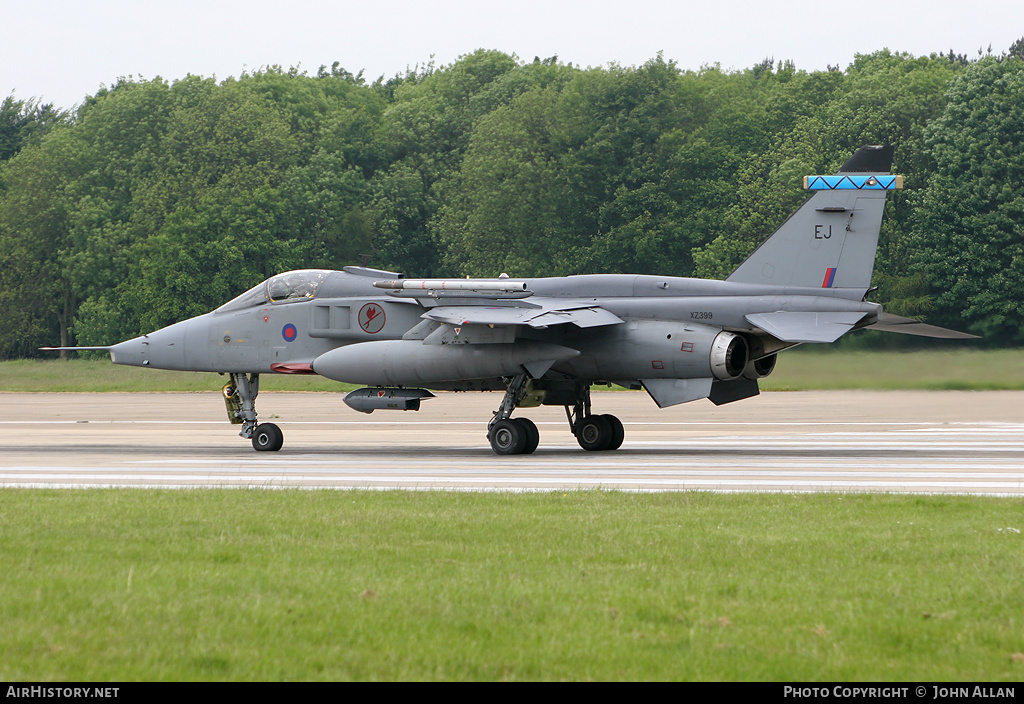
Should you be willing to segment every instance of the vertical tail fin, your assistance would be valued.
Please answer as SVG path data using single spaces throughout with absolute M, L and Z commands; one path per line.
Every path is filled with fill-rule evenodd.
M 834 176 L 805 176 L 805 187 L 817 192 L 728 277 L 727 281 L 756 284 L 842 289 L 844 297 L 859 299 L 869 289 L 887 190 L 902 187 L 902 178 L 890 176 L 893 154 L 892 146 L 865 146 L 856 152 Z

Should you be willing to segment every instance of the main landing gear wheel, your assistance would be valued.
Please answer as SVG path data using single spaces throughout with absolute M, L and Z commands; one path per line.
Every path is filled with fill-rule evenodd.
M 590 386 L 584 383 L 578 383 L 575 389 L 575 400 L 572 406 L 566 404 L 565 409 L 571 431 L 582 448 L 588 451 L 596 451 L 617 450 L 624 440 L 624 428 L 620 420 L 612 415 L 591 414 Z
M 283 434 L 279 427 L 272 423 L 264 423 L 256 426 L 251 439 L 253 448 L 257 451 L 276 451 L 280 450 L 283 444 Z
M 537 449 L 539 442 L 539 432 L 537 426 L 529 418 L 521 417 L 514 420 L 520 424 L 525 430 L 527 434 L 527 440 L 522 450 L 521 454 L 531 454 Z
M 527 435 L 525 428 L 513 419 L 507 419 L 496 422 L 487 435 L 492 449 L 496 454 L 503 455 L 520 454 L 526 443 Z
M 584 450 L 593 451 L 615 450 L 620 447 L 624 438 L 624 427 L 619 419 L 611 415 L 588 415 L 582 421 L 576 435 L 579 444 Z
M 492 449 L 498 455 L 531 454 L 537 449 L 539 442 L 539 432 L 535 424 L 527 418 L 510 418 L 511 414 L 529 391 L 531 381 L 527 375 L 520 374 L 507 381 L 508 386 L 500 406 L 488 426 L 487 436 Z
M 534 423 L 526 418 L 507 418 L 494 424 L 488 435 L 489 442 L 493 451 L 500 455 L 529 454 L 535 451 L 539 442 L 539 433 Z
M 624 427 L 621 421 L 614 415 L 607 414 L 603 416 L 608 422 L 611 430 L 611 435 L 609 444 L 606 450 L 615 450 L 619 449 L 624 439 Z

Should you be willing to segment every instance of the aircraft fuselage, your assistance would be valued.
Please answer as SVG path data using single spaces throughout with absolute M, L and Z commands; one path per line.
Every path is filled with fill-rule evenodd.
M 113 346 L 110 353 L 114 363 L 155 368 L 211 372 L 292 373 L 338 347 L 393 340 L 422 340 L 446 325 L 452 328 L 437 338 L 437 346 L 499 344 L 533 340 L 577 350 L 580 354 L 555 366 L 566 374 L 600 381 L 651 378 L 675 378 L 692 375 L 694 351 L 710 333 L 725 330 L 756 337 L 764 337 L 745 317 L 757 313 L 845 312 L 859 314 L 866 325 L 876 320 L 880 305 L 844 297 L 845 290 L 774 287 L 687 278 L 613 274 L 524 279 L 534 296 L 520 299 L 486 301 L 470 296 L 454 298 L 398 298 L 372 286 L 382 275 L 337 271 L 328 273 L 315 298 L 275 301 L 239 308 L 224 307 Z M 429 334 L 423 314 L 467 305 L 530 311 L 532 297 L 540 297 L 598 307 L 622 319 L 623 324 L 580 328 L 574 325 L 511 328 L 475 324 L 435 324 Z M 441 372 L 434 379 L 424 378 L 412 383 L 452 388 L 459 375 Z M 504 376 L 500 372 L 466 380 L 465 388 L 480 388 L 479 379 Z M 351 378 L 353 383 L 375 383 L 379 380 Z M 377 358 L 371 353 L 366 362 L 373 364 Z M 418 327 L 425 329 L 421 336 L 413 332 Z

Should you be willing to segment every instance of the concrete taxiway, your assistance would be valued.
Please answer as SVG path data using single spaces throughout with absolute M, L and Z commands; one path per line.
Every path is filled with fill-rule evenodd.
M 167 487 L 315 487 L 372 489 L 549 490 L 599 488 L 642 491 L 706 490 L 719 491 L 860 491 L 1024 495 L 1024 392 L 826 391 L 821 392 L 776 392 L 717 408 L 705 400 L 661 410 L 643 392 L 594 392 L 594 412 L 617 414 L 626 426 L 626 439 L 619 451 L 592 453 L 581 450 L 569 432 L 563 409 L 545 407 L 516 411 L 536 421 L 542 437 L 538 451 L 528 456 L 498 457 L 491 452 L 485 437 L 486 422 L 502 397 L 496 393 L 441 393 L 417 412 L 356 413 L 343 404 L 341 393 L 263 393 L 257 401 L 261 421 L 278 423 L 285 433 L 285 446 L 279 453 L 256 453 L 228 422 L 219 393 L 163 394 L 0 394 L 0 487 L 42 487 L 156 486 Z

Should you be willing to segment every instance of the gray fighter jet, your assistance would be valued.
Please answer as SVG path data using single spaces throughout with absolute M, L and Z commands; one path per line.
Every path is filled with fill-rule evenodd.
M 537 426 L 524 416 L 512 417 L 516 409 L 544 405 L 564 406 L 571 431 L 582 448 L 593 451 L 618 449 L 624 438 L 623 424 L 613 415 L 592 413 L 590 388 L 610 383 L 647 391 L 660 408 L 706 398 L 719 405 L 758 395 L 758 379 L 772 373 L 778 352 L 803 343 L 830 343 L 852 329 L 871 328 L 935 337 L 964 338 L 973 336 L 886 314 L 880 305 L 866 301 L 887 191 L 903 186 L 901 177 L 891 175 L 892 147 L 867 146 L 855 153 L 835 175 L 806 177 L 804 185 L 814 195 L 724 281 L 644 275 L 607 274 L 531 279 L 409 280 L 394 272 L 347 266 L 343 271 L 301 270 L 276 275 L 211 312 L 105 348 L 115 364 L 230 374 L 223 391 L 230 419 L 259 452 L 280 450 L 283 434 L 273 423 L 258 423 L 255 405 L 261 374 L 317 374 L 337 381 L 365 385 L 344 399 L 356 411 L 417 410 L 433 390 L 504 390 L 504 396 L 487 427 L 492 451 L 504 455 L 531 453 L 539 446 Z

